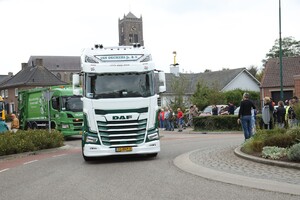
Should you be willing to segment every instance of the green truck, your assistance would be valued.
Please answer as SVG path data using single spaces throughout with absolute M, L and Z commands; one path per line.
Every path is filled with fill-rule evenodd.
M 81 100 L 82 97 L 81 90 L 78 95 L 74 95 L 72 86 L 52 86 L 45 88 L 37 88 L 26 90 L 19 91 L 18 98 L 18 108 L 20 125 L 20 129 L 26 130 L 29 129 L 55 129 L 59 131 L 66 137 L 74 135 L 78 135 L 82 133 L 83 117 L 83 104 Z

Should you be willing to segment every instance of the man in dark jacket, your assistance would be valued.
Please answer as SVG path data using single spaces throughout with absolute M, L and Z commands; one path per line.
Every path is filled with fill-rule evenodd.
M 256 109 L 256 108 L 252 101 L 249 100 L 249 94 L 244 92 L 243 99 L 241 102 L 240 108 L 238 116 L 238 120 L 237 122 L 242 124 L 242 126 L 244 133 L 245 140 L 250 138 L 252 135 L 252 116 L 251 109 Z

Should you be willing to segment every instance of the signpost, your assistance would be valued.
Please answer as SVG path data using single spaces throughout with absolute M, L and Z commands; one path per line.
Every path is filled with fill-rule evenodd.
M 48 121 L 49 133 L 51 133 L 51 123 L 50 108 L 50 101 L 52 97 L 53 93 L 54 92 L 50 92 L 50 90 L 46 90 L 48 91 L 43 92 L 43 95 L 46 100 L 47 100 L 48 104 Z

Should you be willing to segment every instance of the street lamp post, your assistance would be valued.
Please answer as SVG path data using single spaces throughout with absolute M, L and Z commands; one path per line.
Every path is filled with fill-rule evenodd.
M 284 98 L 283 91 L 283 71 L 282 67 L 283 69 L 282 62 L 282 47 L 281 30 L 281 0 L 279 0 L 279 52 L 280 68 L 280 98 L 283 102 Z

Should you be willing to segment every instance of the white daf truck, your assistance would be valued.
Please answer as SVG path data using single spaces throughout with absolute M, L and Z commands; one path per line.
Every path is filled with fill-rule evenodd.
M 150 156 L 156 156 L 160 150 L 159 132 L 158 125 L 158 94 L 166 91 L 165 76 L 164 72 L 156 70 L 155 66 L 150 54 L 145 47 L 139 45 L 110 47 L 104 47 L 101 45 L 96 45 L 92 48 L 83 49 L 81 57 L 81 72 L 83 83 L 83 108 L 84 122 L 82 140 L 82 153 L 85 160 L 87 161 L 97 157 L 116 155 L 143 154 Z M 75 75 L 73 78 L 73 85 L 75 89 L 79 84 L 79 77 Z

